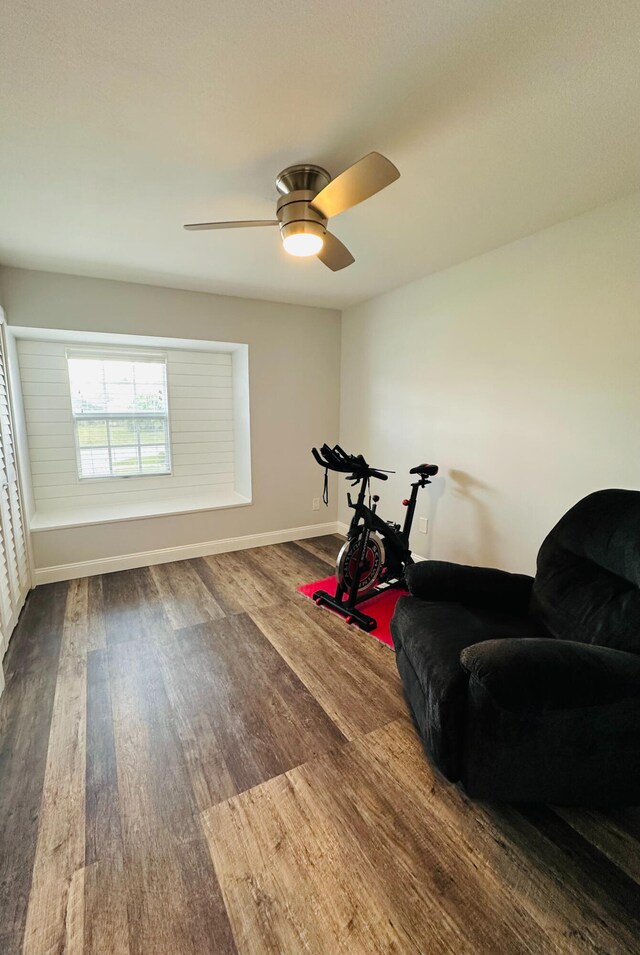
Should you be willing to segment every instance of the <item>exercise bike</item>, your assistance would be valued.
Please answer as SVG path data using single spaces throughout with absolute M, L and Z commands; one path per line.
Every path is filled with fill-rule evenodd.
M 335 596 L 323 590 L 316 591 L 312 597 L 317 604 L 328 606 L 365 631 L 374 630 L 377 624 L 375 618 L 358 609 L 358 604 L 368 600 L 387 589 L 404 585 L 404 568 L 414 563 L 409 544 L 409 540 L 419 490 L 431 483 L 430 478 L 438 473 L 437 465 L 421 464 L 411 469 L 410 473 L 419 477 L 412 485 L 410 497 L 402 502 L 407 509 L 403 525 L 382 519 L 377 513 L 379 494 L 371 495 L 369 490 L 371 478 L 386 481 L 389 473 L 370 466 L 362 455 L 348 455 L 338 444 L 332 449 L 325 443 L 320 449 L 312 448 L 314 459 L 325 469 L 324 501 L 328 504 L 328 470 L 344 473 L 354 486 L 360 485 L 355 504 L 349 492 L 347 496 L 348 504 L 354 511 L 345 542 L 338 555 L 336 563 L 337 588 Z M 364 502 L 369 492 L 369 503 Z

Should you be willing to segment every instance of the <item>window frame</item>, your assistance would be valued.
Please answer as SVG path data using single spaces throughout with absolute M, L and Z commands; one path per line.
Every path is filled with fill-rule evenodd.
M 168 353 L 163 350 L 139 350 L 105 346 L 100 348 L 82 347 L 69 347 L 65 349 L 65 359 L 67 363 L 67 377 L 71 407 L 71 417 L 76 455 L 76 469 L 78 482 L 102 482 L 123 481 L 142 478 L 165 478 L 173 476 L 173 455 L 169 387 Z M 105 362 L 114 361 L 147 362 L 164 365 L 166 412 L 95 412 L 80 414 L 74 413 L 69 359 L 87 359 Z M 135 420 L 159 418 L 165 419 L 166 437 L 167 469 L 153 472 L 136 472 L 128 474 L 107 474 L 92 476 L 82 475 L 82 465 L 81 450 L 88 450 L 80 446 L 77 423 L 80 421 L 98 420 L 107 422 L 107 444 L 99 446 L 101 450 L 107 450 L 111 469 L 113 465 L 111 451 L 115 446 L 111 444 L 108 424 L 110 420 Z M 140 443 L 138 434 L 137 449 L 140 462 Z

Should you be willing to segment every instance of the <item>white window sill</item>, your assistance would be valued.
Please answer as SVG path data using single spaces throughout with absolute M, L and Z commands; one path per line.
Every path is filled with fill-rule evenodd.
M 67 509 L 38 510 L 31 518 L 29 528 L 31 532 L 49 531 L 77 527 L 142 519 L 251 505 L 251 500 L 233 491 L 221 491 L 187 497 L 177 497 L 158 502 L 121 504 L 113 505 L 105 504 L 98 506 L 78 506 Z

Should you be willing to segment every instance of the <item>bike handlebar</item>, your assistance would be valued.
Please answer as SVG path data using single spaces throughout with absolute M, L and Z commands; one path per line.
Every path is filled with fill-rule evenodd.
M 382 480 L 388 480 L 388 475 L 381 471 L 370 467 L 362 455 L 355 456 L 348 454 L 338 444 L 332 449 L 325 443 L 320 450 L 312 447 L 312 453 L 317 463 L 324 468 L 347 474 L 357 480 L 373 477 Z
M 327 467 L 326 462 L 324 462 L 317 449 L 314 447 L 312 451 L 313 456 L 318 464 L 323 467 Z

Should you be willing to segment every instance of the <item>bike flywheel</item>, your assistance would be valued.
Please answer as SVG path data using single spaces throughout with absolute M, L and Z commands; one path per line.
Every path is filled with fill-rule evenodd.
M 357 576 L 359 576 L 357 588 L 357 593 L 361 595 L 374 588 L 379 577 L 384 567 L 385 557 L 385 550 L 383 541 L 375 533 L 370 533 L 363 557 L 359 564 L 359 556 L 362 540 L 360 535 L 351 540 L 347 540 L 339 552 L 336 563 L 336 574 L 337 582 L 348 592 Z

